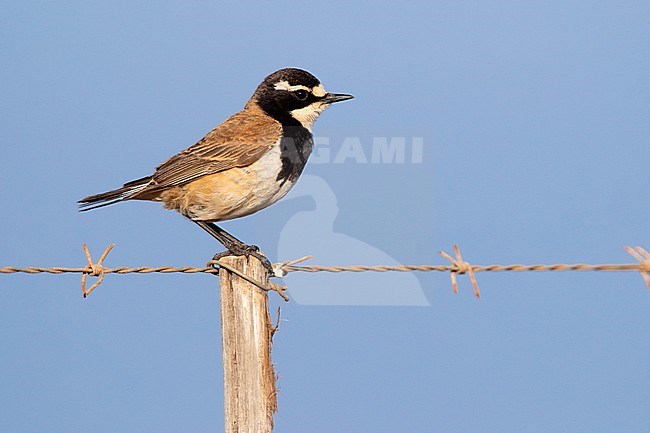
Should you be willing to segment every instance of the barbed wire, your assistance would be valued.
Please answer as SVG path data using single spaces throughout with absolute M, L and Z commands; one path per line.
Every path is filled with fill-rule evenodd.
M 640 246 L 632 247 L 626 246 L 625 250 L 639 263 L 611 264 L 586 264 L 582 263 L 570 264 L 534 264 L 530 265 L 520 264 L 501 265 L 497 264 L 483 265 L 472 265 L 463 259 L 459 247 L 453 245 L 455 258 L 443 251 L 439 251 L 440 255 L 449 261 L 449 265 L 358 265 L 336 266 L 304 265 L 296 265 L 313 257 L 305 256 L 298 259 L 272 264 L 274 276 L 282 277 L 292 272 L 305 272 L 309 273 L 322 272 L 340 273 L 345 272 L 449 272 L 454 293 L 458 292 L 457 274 L 469 274 L 476 298 L 481 296 L 475 275 L 476 272 L 511 272 L 586 271 L 614 272 L 629 271 L 639 272 L 650 291 L 650 253 Z M 102 264 L 110 251 L 114 248 L 115 244 L 110 244 L 104 251 L 97 262 L 93 261 L 85 242 L 83 248 L 87 263 L 84 267 L 0 267 L 0 274 L 24 273 L 29 274 L 47 273 L 51 274 L 82 273 L 81 284 L 83 296 L 86 297 L 101 284 L 106 274 L 121 274 L 178 273 L 198 273 L 219 274 L 219 266 L 227 269 L 266 291 L 277 291 L 287 302 L 286 287 L 273 283 L 266 284 L 256 281 L 222 261 L 212 260 L 204 267 L 180 267 L 166 266 L 150 267 L 146 266 L 134 267 L 106 267 Z M 86 288 L 87 276 L 99 277 L 90 287 Z

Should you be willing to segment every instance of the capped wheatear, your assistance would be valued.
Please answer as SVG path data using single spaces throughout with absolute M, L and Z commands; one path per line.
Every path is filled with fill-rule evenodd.
M 243 109 L 223 122 L 195 144 L 160 164 L 152 175 L 126 183 L 118 189 L 86 197 L 79 201 L 81 210 L 85 211 L 128 200 L 146 200 L 162 202 L 165 208 L 175 210 L 196 223 L 218 240 L 234 255 L 256 255 L 270 269 L 270 264 L 254 245 L 246 245 L 213 223 L 250 215 L 275 203 L 287 194 L 302 172 L 313 147 L 312 125 L 321 113 L 333 103 L 350 99 L 353 95 L 328 93 L 315 76 L 301 69 L 287 68 L 274 72 L 263 80 Z

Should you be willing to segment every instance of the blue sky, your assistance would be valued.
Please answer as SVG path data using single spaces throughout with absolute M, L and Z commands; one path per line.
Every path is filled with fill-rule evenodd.
M 0 266 L 83 266 L 82 242 L 87 242 L 96 258 L 111 241 L 118 244 L 105 263 L 109 266 L 170 265 L 202 266 L 220 248 L 198 227 L 153 203 L 127 203 L 83 214 L 77 213 L 76 200 L 148 174 L 159 162 L 190 145 L 244 104 L 262 78 L 280 67 L 295 66 L 313 71 L 330 91 L 352 93 L 357 98 L 330 108 L 314 126 L 320 157 L 307 166 L 303 188 L 270 209 L 223 226 L 245 240 L 259 245 L 275 261 L 313 254 L 312 263 L 445 263 L 435 252 L 457 243 L 471 263 L 631 262 L 624 245 L 650 245 L 647 196 L 650 125 L 650 7 L 647 2 L 428 2 L 390 3 L 329 1 L 316 4 L 301 2 L 53 2 L 3 1 L 0 21 L 2 157 L 0 161 L 0 199 L 2 203 Z M 466 277 L 460 277 L 461 293 L 452 295 L 448 274 L 415 274 L 401 277 L 291 276 L 285 279 L 295 298 L 288 304 L 273 296 L 272 309 L 281 304 L 283 320 L 273 346 L 280 395 L 277 432 L 645 432 L 650 428 L 649 325 L 650 295 L 638 273 L 480 273 L 478 277 L 483 297 L 476 301 Z M 86 301 L 80 296 L 79 275 L 1 275 L 0 286 L 0 431 L 198 432 L 223 430 L 222 389 L 217 279 L 207 275 L 110 275 Z M 406 160 L 372 162 L 373 142 L 403 140 Z M 410 158 L 421 141 L 421 158 Z

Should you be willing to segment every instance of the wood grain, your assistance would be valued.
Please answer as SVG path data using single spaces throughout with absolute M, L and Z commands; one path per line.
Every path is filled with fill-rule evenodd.
M 225 433 L 246 433 L 250 432 L 269 433 L 273 431 L 273 415 L 277 411 L 276 380 L 273 365 L 271 361 L 272 329 L 268 307 L 268 293 L 221 267 L 219 274 L 220 280 L 223 366 L 224 372 L 224 385 Z M 258 281 L 268 282 L 268 273 L 259 260 L 253 257 L 227 257 L 220 259 Z

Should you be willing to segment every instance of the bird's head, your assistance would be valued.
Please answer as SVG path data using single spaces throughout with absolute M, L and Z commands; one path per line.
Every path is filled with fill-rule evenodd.
M 310 73 L 304 70 L 293 68 L 286 68 L 277 71 L 266 77 L 256 90 L 251 100 L 258 105 L 269 115 L 284 124 L 294 124 L 298 123 L 310 131 L 313 123 L 328 106 L 336 102 L 352 99 L 353 95 L 328 93 L 318 79 Z

